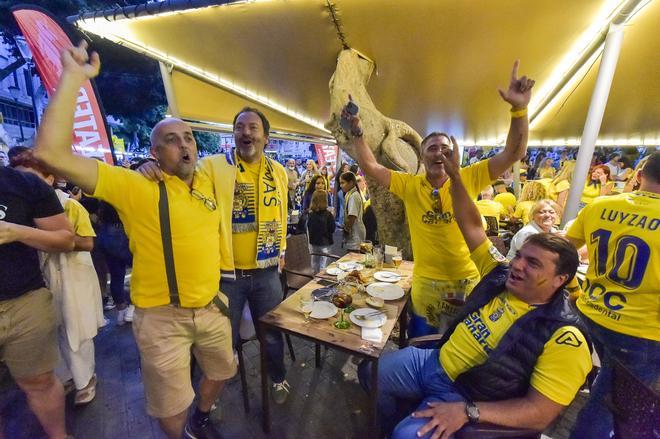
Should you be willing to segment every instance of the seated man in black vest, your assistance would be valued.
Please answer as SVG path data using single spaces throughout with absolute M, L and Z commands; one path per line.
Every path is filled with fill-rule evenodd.
M 395 426 L 392 438 L 429 437 L 448 438 L 467 423 L 485 422 L 510 427 L 544 430 L 573 399 L 592 367 L 589 344 L 580 319 L 569 303 L 564 287 L 573 277 L 578 265 L 578 256 L 573 246 L 566 240 L 555 235 L 543 233 L 531 236 L 510 263 L 492 245 L 485 234 L 478 211 L 461 180 L 458 162 L 458 147 L 453 137 L 454 154 L 443 157 L 444 168 L 452 181 L 451 192 L 456 219 L 482 278 L 467 299 L 464 307 L 441 339 L 439 349 L 422 349 L 411 347 L 386 355 L 378 362 L 379 415 L 386 430 Z M 397 406 L 402 400 L 415 401 L 417 409 L 399 422 L 403 414 L 397 418 Z M 360 369 L 361 383 L 368 383 L 368 367 Z

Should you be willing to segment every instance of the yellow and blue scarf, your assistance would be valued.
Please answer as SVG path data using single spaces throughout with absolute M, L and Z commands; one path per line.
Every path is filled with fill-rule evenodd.
M 232 233 L 241 233 L 257 231 L 256 265 L 260 268 L 270 267 L 278 263 L 281 247 L 283 229 L 286 219 L 283 215 L 283 205 L 282 201 L 287 195 L 287 186 L 281 187 L 275 173 L 272 160 L 264 154 L 261 159 L 258 180 L 258 187 L 255 186 L 238 155 L 235 153 L 227 158 L 237 169 L 232 212 Z

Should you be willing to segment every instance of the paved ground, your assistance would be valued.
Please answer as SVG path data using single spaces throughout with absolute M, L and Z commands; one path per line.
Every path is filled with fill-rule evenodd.
M 287 355 L 288 379 L 292 386 L 292 395 L 284 406 L 271 405 L 273 425 L 271 434 L 265 435 L 261 429 L 261 408 L 258 343 L 253 341 L 244 346 L 252 411 L 248 414 L 244 413 L 240 383 L 238 376 L 228 384 L 220 399 L 218 408 L 212 415 L 213 423 L 224 438 L 367 438 L 371 436 L 367 428 L 367 399 L 357 382 L 355 361 L 348 355 L 332 350 L 325 351 L 322 369 L 314 368 L 314 346 L 310 343 L 293 337 L 296 363 Z M 95 341 L 96 347 L 97 373 L 99 381 L 96 399 L 86 407 L 74 408 L 71 395 L 67 400 L 67 423 L 69 432 L 79 439 L 155 439 L 164 437 L 156 424 L 146 413 L 140 373 L 138 353 L 129 324 L 119 328 L 114 325 L 115 310 L 105 313 L 112 323 L 101 330 Z M 5 437 L 9 439 L 30 439 L 43 438 L 44 434 L 28 407 L 22 393 L 5 380 L 4 387 L 0 387 L 0 413 L 5 421 Z M 584 395 L 580 394 L 558 422 L 546 433 L 550 438 L 563 439 L 567 437 L 578 410 L 584 402 Z

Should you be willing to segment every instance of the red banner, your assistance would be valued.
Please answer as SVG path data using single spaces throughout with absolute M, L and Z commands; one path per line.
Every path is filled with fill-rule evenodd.
M 33 9 L 22 8 L 11 10 L 30 48 L 37 69 L 48 95 L 52 96 L 56 88 L 62 71 L 60 56 L 61 51 L 74 45 L 58 23 L 46 12 L 37 8 Z M 72 147 L 76 153 L 90 157 L 98 157 L 110 164 L 114 163 L 112 151 L 112 145 L 105 122 L 105 118 L 93 85 L 91 81 L 87 81 L 80 89 L 74 119 L 74 133 Z
M 336 145 L 314 144 L 317 156 L 318 165 L 321 166 L 328 165 L 333 174 L 335 171 L 337 156 L 338 148 Z

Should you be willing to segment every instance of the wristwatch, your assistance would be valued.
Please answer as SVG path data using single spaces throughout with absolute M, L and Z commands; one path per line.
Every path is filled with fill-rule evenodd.
M 472 402 L 468 401 L 467 403 L 466 401 L 465 411 L 467 416 L 470 423 L 475 424 L 479 422 L 480 415 L 479 408 Z

